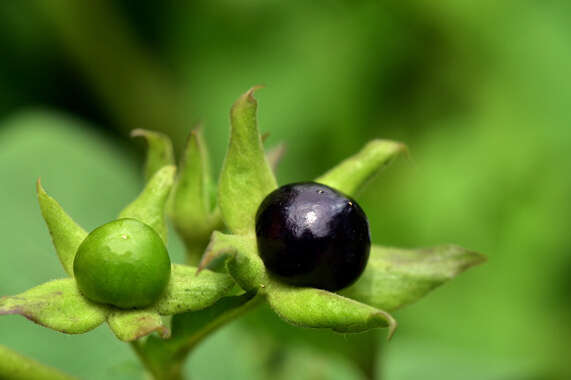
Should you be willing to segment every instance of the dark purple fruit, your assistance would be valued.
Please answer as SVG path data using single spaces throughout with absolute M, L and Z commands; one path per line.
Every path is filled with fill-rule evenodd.
M 271 193 L 261 203 L 256 216 L 256 234 L 259 253 L 268 271 L 280 280 L 293 285 L 313 287 L 331 291 L 336 291 L 351 285 L 363 272 L 368 261 L 370 249 L 370 234 L 368 220 L 364 212 L 355 200 L 325 185 L 309 182 L 282 186 Z

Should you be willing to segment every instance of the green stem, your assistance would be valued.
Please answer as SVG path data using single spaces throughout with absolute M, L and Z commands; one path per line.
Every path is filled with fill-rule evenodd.
M 186 257 L 186 265 L 196 267 L 198 266 L 203 255 L 207 247 L 209 242 L 210 237 L 209 235 L 208 239 L 198 239 L 196 240 L 184 239 Z
M 160 371 L 160 368 L 157 367 L 145 352 L 144 347 L 141 340 L 137 340 L 129 343 L 137 355 L 140 361 L 147 370 L 149 374 L 153 379 L 160 380 L 162 379 L 167 380 L 183 380 L 184 378 L 181 368 L 168 372 Z
M 172 322 L 172 337 L 166 341 L 154 336 L 149 336 L 144 344 L 136 343 L 133 347 L 146 367 L 157 380 L 183 379 L 183 368 L 185 360 L 193 349 L 203 340 L 219 328 L 263 303 L 263 296 L 247 293 L 236 296 L 227 296 L 208 308 L 198 311 L 175 315 Z
M 182 238 L 185 247 L 186 257 L 186 265 L 193 266 L 198 266 L 210 241 L 213 231 L 220 231 L 224 229 L 224 225 L 219 210 L 215 210 L 203 223 L 203 230 L 199 230 L 197 227 L 181 228 L 177 226 L 178 235 Z
M 229 309 L 225 312 L 220 314 L 217 318 L 211 320 L 203 325 L 201 329 L 184 339 L 184 343 L 180 345 L 180 348 L 177 356 L 180 360 L 184 360 L 184 359 L 196 345 L 219 328 L 242 315 L 257 307 L 263 303 L 263 296 L 255 296 L 243 305 L 232 309 Z M 240 296 L 234 296 L 235 298 L 248 297 L 252 296 L 246 293 Z
M 8 379 L 17 380 L 34 379 L 57 380 L 70 380 L 76 378 L 18 353 L 0 344 L 0 379 Z
M 140 340 L 137 340 L 129 342 L 131 347 L 134 351 L 142 364 L 146 368 L 151 372 L 146 357 L 142 351 L 141 342 Z

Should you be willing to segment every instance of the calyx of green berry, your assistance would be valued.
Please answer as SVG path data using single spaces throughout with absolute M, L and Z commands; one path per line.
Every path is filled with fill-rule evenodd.
M 203 271 L 197 276 L 197 268 L 185 265 L 171 264 L 165 247 L 166 235 L 165 210 L 174 179 L 176 168 L 172 166 L 163 166 L 150 177 L 140 195 L 119 214 L 119 219 L 102 225 L 89 234 L 68 215 L 57 201 L 48 195 L 38 180 L 37 189 L 41 211 L 50 233 L 58 256 L 66 272 L 71 277 L 54 280 L 37 286 L 17 295 L 0 297 L 0 314 L 19 314 L 43 326 L 69 334 L 85 333 L 106 322 L 117 338 L 123 341 L 133 341 L 157 331 L 162 338 L 170 337 L 170 329 L 163 324 L 162 315 L 171 315 L 207 308 L 224 296 L 234 285 L 232 278 L 226 274 Z

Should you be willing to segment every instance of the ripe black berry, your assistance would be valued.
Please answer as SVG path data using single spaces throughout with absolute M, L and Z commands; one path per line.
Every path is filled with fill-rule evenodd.
M 370 235 L 367 217 L 359 205 L 351 198 L 325 185 L 309 182 L 282 186 L 271 193 L 261 203 L 256 216 L 256 234 L 259 253 L 267 269 L 280 280 L 294 285 L 314 287 L 331 291 L 339 290 L 350 285 L 361 275 L 367 263 L 370 250 Z

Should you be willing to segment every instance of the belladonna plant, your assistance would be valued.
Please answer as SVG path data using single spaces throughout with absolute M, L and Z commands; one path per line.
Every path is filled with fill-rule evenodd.
M 150 375 L 156 379 L 183 379 L 183 362 L 194 348 L 214 330 L 266 302 L 284 322 L 307 328 L 332 330 L 344 334 L 358 333 L 377 328 L 387 328 L 390 340 L 398 324 L 389 313 L 422 297 L 466 269 L 484 261 L 484 255 L 453 245 L 416 249 L 384 247 L 370 242 L 367 217 L 354 199 L 372 179 L 406 149 L 402 143 L 374 139 L 356 153 L 313 181 L 301 177 L 298 183 L 279 187 L 273 171 L 283 149 L 265 153 L 257 123 L 257 103 L 253 96 L 256 86 L 239 97 L 230 112 L 231 132 L 226 156 L 217 184 L 211 179 L 207 149 L 203 140 L 201 127 L 191 131 L 181 158 L 176 165 L 170 140 L 159 132 L 136 130 L 132 135 L 144 137 L 149 145 L 145 171 L 146 184 L 140 195 L 111 221 L 89 233 L 79 226 L 43 188 L 38 179 L 37 190 L 40 207 L 58 256 L 68 276 L 39 285 L 18 295 L 0 297 L 0 315 L 19 314 L 40 325 L 68 334 L 86 333 L 106 323 L 119 340 L 130 343 Z M 0 377 L 65 379 L 69 376 L 0 346 Z M 168 217 L 186 248 L 186 263 L 170 263 L 166 246 Z

